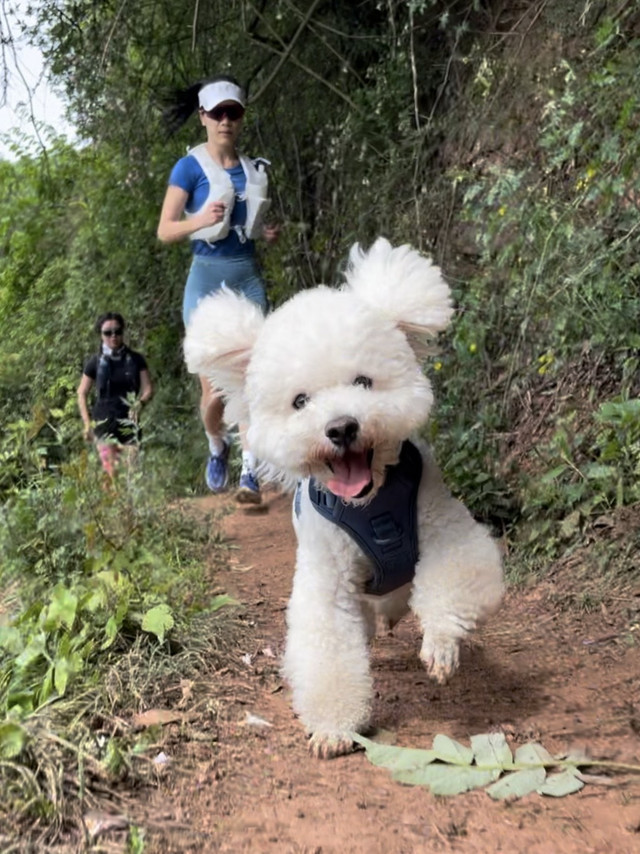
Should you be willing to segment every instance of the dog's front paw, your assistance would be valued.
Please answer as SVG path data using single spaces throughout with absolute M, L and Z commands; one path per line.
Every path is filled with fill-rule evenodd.
M 312 734 L 309 740 L 309 750 L 312 756 L 318 759 L 331 759 L 352 752 L 355 747 L 353 740 L 347 736 L 322 734 L 317 732 Z
M 420 654 L 421 659 L 429 676 L 440 684 L 446 684 L 458 668 L 459 660 L 459 645 L 457 640 L 451 639 L 432 641 L 424 637 Z

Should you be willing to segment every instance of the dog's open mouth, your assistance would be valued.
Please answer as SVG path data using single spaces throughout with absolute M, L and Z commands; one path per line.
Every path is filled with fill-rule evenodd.
M 367 495 L 373 485 L 371 466 L 374 451 L 358 451 L 348 450 L 340 457 L 335 457 L 325 460 L 332 473 L 332 477 L 327 480 L 327 487 L 333 494 L 346 499 L 361 498 Z

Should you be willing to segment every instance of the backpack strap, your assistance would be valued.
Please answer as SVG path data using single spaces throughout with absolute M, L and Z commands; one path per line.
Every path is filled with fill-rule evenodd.
M 98 397 L 102 399 L 107 398 L 111 396 L 111 387 L 112 359 L 101 350 L 98 355 L 98 360 L 96 372 L 96 385 Z M 140 371 L 131 351 L 126 345 L 123 345 L 123 350 L 122 361 L 124 368 L 124 372 L 128 382 L 131 384 L 136 394 L 139 390 L 140 384 Z

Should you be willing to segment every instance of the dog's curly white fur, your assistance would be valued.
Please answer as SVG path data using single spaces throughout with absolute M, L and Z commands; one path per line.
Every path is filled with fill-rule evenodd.
M 320 757 L 336 756 L 353 748 L 351 734 L 368 728 L 373 688 L 367 647 L 380 614 L 391 626 L 411 608 L 420 620 L 423 636 L 420 656 L 430 676 L 444 683 L 457 668 L 459 643 L 499 603 L 503 590 L 501 559 L 495 542 L 446 488 L 427 446 L 414 440 L 423 455 L 423 472 L 418 495 L 419 557 L 413 582 L 383 596 L 366 595 L 363 588 L 372 571 L 370 560 L 347 534 L 322 517 L 311 504 L 305 480 L 310 477 L 346 502 L 361 506 L 372 500 L 384 482 L 387 469 L 398 461 L 401 446 L 428 418 L 433 402 L 431 385 L 419 366 L 425 344 L 448 325 L 453 312 L 449 289 L 438 268 L 409 246 L 393 247 L 381 237 L 367 253 L 354 245 L 342 289 L 321 286 L 300 293 L 265 318 L 251 302 L 226 290 L 201 301 L 186 333 L 185 354 L 189 371 L 207 376 L 227 397 L 227 411 L 232 419 L 249 423 L 248 440 L 267 477 L 291 483 L 302 480 L 300 509 L 293 519 L 298 541 L 296 570 L 287 615 L 288 630 L 283 671 L 292 688 L 294 708 L 311 735 L 311 752 Z

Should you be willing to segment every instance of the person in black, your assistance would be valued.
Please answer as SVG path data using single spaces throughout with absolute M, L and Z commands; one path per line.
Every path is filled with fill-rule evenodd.
M 138 405 L 144 404 L 151 398 L 153 391 L 150 375 L 145 358 L 125 345 L 123 340 L 125 321 L 121 314 L 109 311 L 98 318 L 95 328 L 101 338 L 99 351 L 86 362 L 78 389 L 78 404 L 84 427 L 85 439 L 95 442 L 105 472 L 113 479 L 118 458 L 124 449 L 130 458 L 137 450 L 139 438 L 138 419 Z M 90 415 L 88 404 L 89 393 L 95 384 L 96 390 L 95 400 Z M 136 398 L 132 407 L 132 396 Z

